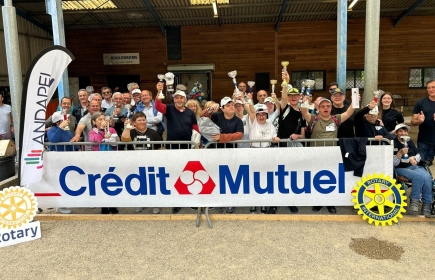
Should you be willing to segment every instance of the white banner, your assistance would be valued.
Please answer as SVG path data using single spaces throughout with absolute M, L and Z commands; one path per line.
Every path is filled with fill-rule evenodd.
M 111 53 L 107 54 L 103 54 L 103 57 L 104 65 L 112 65 L 133 64 L 140 64 L 139 53 Z
M 4 247 L 13 245 L 34 240 L 41 238 L 41 230 L 39 221 L 35 221 L 33 222 L 27 223 L 20 227 L 11 229 L 2 229 L 0 226 L 0 247 Z
M 46 106 L 51 99 L 63 74 L 64 70 L 75 57 L 65 48 L 60 46 L 52 46 L 43 50 L 32 62 L 27 72 L 23 90 L 23 97 L 22 116 L 24 116 L 21 121 L 22 135 L 21 139 L 22 143 L 20 151 L 21 152 L 20 177 L 20 185 L 25 185 L 40 181 L 42 176 L 43 161 L 42 154 L 45 129 L 46 111 Z
M 353 176 L 353 172 L 344 172 L 340 147 L 311 147 L 307 148 L 208 149 L 192 150 L 121 151 L 95 152 L 48 152 L 44 154 L 45 173 L 41 182 L 27 186 L 35 193 L 40 207 L 175 207 L 218 206 L 349 206 L 353 206 L 351 192 L 361 178 Z M 393 146 L 368 146 L 364 174 L 381 173 L 392 176 L 393 172 Z

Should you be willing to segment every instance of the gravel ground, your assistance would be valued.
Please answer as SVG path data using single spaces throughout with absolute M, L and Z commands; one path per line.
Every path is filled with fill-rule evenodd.
M 3 263 L 0 273 L 0 279 L 215 279 L 339 279 L 432 279 L 435 272 L 431 244 L 435 244 L 434 223 L 407 223 L 386 227 L 375 227 L 366 223 L 255 221 L 213 221 L 214 228 L 209 230 L 204 221 L 198 229 L 192 221 L 41 221 L 42 239 L 0 249 Z

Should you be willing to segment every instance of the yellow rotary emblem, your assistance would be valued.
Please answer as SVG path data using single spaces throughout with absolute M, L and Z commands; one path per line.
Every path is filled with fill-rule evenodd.
M 375 173 L 362 178 L 362 181 L 357 182 L 358 186 L 355 187 L 352 193 L 354 197 L 353 202 L 355 203 L 354 208 L 358 209 L 358 214 L 363 216 L 363 220 L 368 220 L 369 225 L 375 222 L 376 227 L 380 224 L 384 227 L 387 223 L 392 226 L 392 222 L 398 223 L 398 218 L 403 218 L 402 213 L 406 212 L 405 206 L 407 206 L 406 200 L 405 191 L 400 189 L 400 185 L 396 184 L 396 180 L 382 174 L 379 175 Z
M 33 218 L 36 214 L 37 207 L 37 203 L 33 193 L 26 188 L 16 187 L 10 187 L 0 191 L 0 227 L 7 228 L 17 228 L 33 220 Z

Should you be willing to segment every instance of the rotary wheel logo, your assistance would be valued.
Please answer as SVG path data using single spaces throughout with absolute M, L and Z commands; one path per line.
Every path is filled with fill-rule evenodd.
M 182 173 L 179 177 L 174 185 L 179 194 L 211 194 L 213 191 L 216 185 L 205 169 L 199 161 L 189 161 L 184 168 Z
M 34 216 L 36 215 L 37 203 L 33 193 L 26 188 L 16 187 L 10 187 L 0 191 L 0 227 L 7 228 L 18 228 L 22 225 L 32 221 Z
M 406 212 L 404 207 L 407 206 L 406 200 L 405 191 L 400 189 L 400 185 L 396 184 L 396 180 L 382 174 L 378 175 L 374 172 L 373 176 L 369 175 L 362 178 L 362 182 L 360 181 L 357 182 L 358 186 L 354 188 L 355 191 L 351 193 L 355 197 L 352 201 L 355 203 L 354 208 L 359 209 L 358 214 L 363 216 L 363 220 L 368 220 L 369 224 L 375 223 L 376 227 L 380 224 L 384 227 L 387 223 L 392 226 L 392 222 L 398 223 L 398 218 L 403 218 L 402 213 Z

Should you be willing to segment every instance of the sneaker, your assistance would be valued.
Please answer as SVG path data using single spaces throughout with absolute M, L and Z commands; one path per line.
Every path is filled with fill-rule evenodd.
M 327 209 L 329 213 L 334 214 L 337 212 L 335 207 L 333 206 L 327 206 Z
M 106 208 L 101 208 L 101 214 L 110 214 L 109 208 L 105 207 Z
M 269 207 L 269 209 L 267 213 L 268 214 L 276 214 L 277 208 L 278 207 Z
M 298 208 L 295 206 L 288 206 L 289 209 L 291 213 L 298 213 Z
M 56 212 L 63 214 L 70 214 L 72 211 L 70 209 L 63 207 L 59 208 L 58 209 L 57 207 Z
M 250 209 L 250 213 L 256 213 L 257 209 L 256 211 L 256 207 L 251 207 Z
M 229 207 L 226 209 L 226 213 L 231 214 L 235 212 L 235 207 Z
M 173 215 L 174 214 L 179 212 L 181 209 L 180 207 L 173 207 L 172 210 Z
M 152 209 L 153 214 L 159 214 L 160 212 L 160 208 L 155 207 L 155 208 Z
M 322 208 L 322 206 L 313 206 L 312 209 L 313 212 L 319 212 Z
M 118 214 L 119 213 L 118 209 L 114 207 L 110 207 L 109 210 L 112 214 Z
M 143 211 L 145 209 L 142 207 L 136 207 L 134 211 L 137 213 L 139 213 Z
M 267 207 L 261 207 L 261 212 L 262 214 L 266 214 L 267 212 Z
M 198 207 L 189 207 L 191 210 L 196 211 L 198 210 Z

